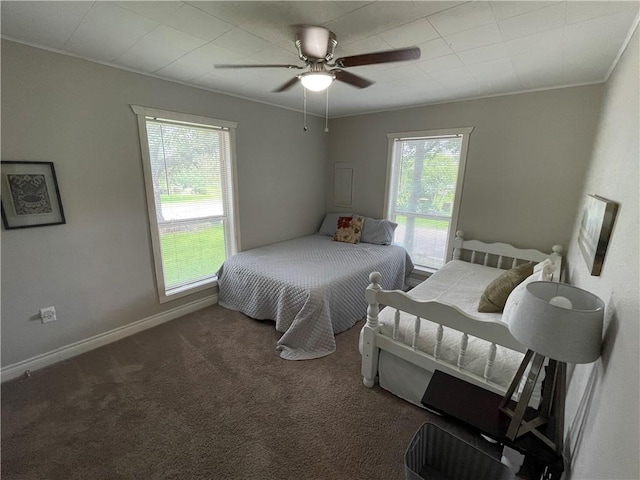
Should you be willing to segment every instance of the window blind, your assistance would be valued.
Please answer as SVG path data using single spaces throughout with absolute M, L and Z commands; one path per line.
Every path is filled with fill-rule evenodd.
M 146 118 L 146 127 L 151 175 L 153 185 L 154 207 L 159 237 L 165 290 L 168 295 L 174 290 L 209 279 L 213 279 L 227 254 L 227 243 L 225 231 L 229 229 L 229 189 L 230 181 L 228 169 L 230 152 L 229 131 L 222 129 L 154 118 Z
M 443 135 L 432 137 L 395 138 L 391 168 L 391 185 L 388 209 L 390 218 L 399 224 L 396 236 L 396 242 L 404 246 L 412 257 L 416 265 L 437 269 L 443 265 L 446 259 L 447 244 L 459 175 L 461 150 L 463 139 L 462 135 Z

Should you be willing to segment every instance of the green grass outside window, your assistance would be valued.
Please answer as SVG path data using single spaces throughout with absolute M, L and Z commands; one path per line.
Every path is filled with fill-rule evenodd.
M 186 282 L 215 275 L 225 258 L 225 248 L 223 226 L 220 224 L 216 225 L 195 228 L 191 231 L 183 231 L 161 234 L 162 256 L 166 289 Z

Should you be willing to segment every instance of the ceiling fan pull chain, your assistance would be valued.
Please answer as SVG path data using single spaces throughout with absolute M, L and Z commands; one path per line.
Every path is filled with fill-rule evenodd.
M 307 93 L 306 88 L 303 87 L 303 129 L 306 133 L 307 130 L 306 117 L 307 110 Z
M 326 100 L 325 119 L 325 127 L 324 131 L 327 132 L 329 132 L 328 125 L 328 116 L 329 96 L 329 89 L 326 89 Z

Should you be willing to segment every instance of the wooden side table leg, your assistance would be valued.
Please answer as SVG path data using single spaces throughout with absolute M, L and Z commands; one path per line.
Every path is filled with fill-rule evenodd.
M 506 435 L 507 438 L 513 441 L 517 438 L 523 421 L 524 415 L 529 403 L 531 396 L 545 357 L 535 352 L 533 359 L 532 365 L 527 378 L 526 383 L 510 422 Z

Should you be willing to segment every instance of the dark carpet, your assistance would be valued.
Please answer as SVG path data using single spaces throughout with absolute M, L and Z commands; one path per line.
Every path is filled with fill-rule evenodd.
M 378 388 L 368 389 L 362 385 L 357 343 L 361 323 L 337 336 L 337 352 L 321 359 L 295 362 L 280 359 L 275 348 L 279 336 L 272 322 L 260 322 L 217 306 L 213 306 L 55 365 L 2 385 L 2 438 L 1 475 L 5 479 L 404 479 L 404 451 L 421 424 L 436 417 Z

